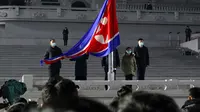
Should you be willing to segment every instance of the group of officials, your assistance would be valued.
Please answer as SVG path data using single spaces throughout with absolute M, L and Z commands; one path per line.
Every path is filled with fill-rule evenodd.
M 137 80 L 145 80 L 145 75 L 146 67 L 149 66 L 149 55 L 148 48 L 144 46 L 144 41 L 141 37 L 139 40 L 138 38 L 138 45 L 134 48 L 134 52 L 133 52 L 131 47 L 127 47 L 121 62 L 120 59 L 119 54 L 117 49 L 116 48 L 113 52 L 114 56 L 113 57 L 114 65 L 113 65 L 115 77 L 114 79 L 116 80 L 116 70 L 121 66 L 122 71 L 124 72 L 125 80 L 132 80 L 135 75 L 137 76 Z M 87 59 L 89 58 L 89 54 L 86 54 L 82 56 L 75 59 L 70 59 L 70 61 L 75 61 L 75 80 L 87 80 Z M 47 59 L 59 56 L 63 54 L 61 49 L 56 45 L 56 43 L 55 39 L 51 39 L 50 42 L 50 46 L 46 52 L 44 59 Z M 55 78 L 59 77 L 60 73 L 61 65 L 61 61 L 57 61 L 57 62 L 50 65 L 49 66 L 48 71 L 49 69 L 49 77 L 51 78 Z M 108 75 L 109 65 L 108 56 L 104 56 L 106 57 L 103 57 L 101 62 L 103 69 L 104 67 L 105 75 L 105 80 L 108 80 Z M 67 28 L 66 27 L 63 31 L 63 34 L 64 46 L 67 46 L 68 34 L 69 33 Z M 105 86 L 106 89 L 109 87 Z

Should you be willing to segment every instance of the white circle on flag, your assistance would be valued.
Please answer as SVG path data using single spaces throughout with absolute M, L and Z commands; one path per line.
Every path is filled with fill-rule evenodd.
M 95 39 L 102 44 L 106 43 L 105 42 L 104 37 L 103 35 L 97 35 L 96 34 Z
M 106 25 L 108 21 L 107 17 L 105 17 L 101 19 L 101 21 L 102 25 Z

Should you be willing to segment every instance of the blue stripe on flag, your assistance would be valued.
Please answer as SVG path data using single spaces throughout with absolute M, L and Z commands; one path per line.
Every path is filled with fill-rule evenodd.
M 76 55 L 75 54 L 80 52 L 81 51 L 88 45 L 91 40 L 92 36 L 93 36 L 96 29 L 97 28 L 100 21 L 103 15 L 106 8 L 106 6 L 108 2 L 108 0 L 105 0 L 105 1 L 102 8 L 101 8 L 100 12 L 95 21 L 86 34 L 82 37 L 78 43 L 67 52 L 66 51 L 65 55 L 70 56 Z

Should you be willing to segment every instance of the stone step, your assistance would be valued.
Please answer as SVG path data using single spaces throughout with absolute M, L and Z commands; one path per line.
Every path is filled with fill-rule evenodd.
M 33 50 L 37 52 L 42 52 L 40 51 L 44 52 L 49 48 L 47 47 L 34 47 L 20 48 L 13 48 L 1 47 L 0 45 L 0 52 L 8 52 L 8 50 L 11 51 L 18 51 L 22 50 L 25 51 L 29 51 L 30 53 L 30 50 Z M 168 51 L 172 51 L 169 53 L 173 52 L 178 51 L 181 51 L 176 49 L 171 49 L 157 48 L 148 48 L 148 49 L 150 53 L 153 52 L 167 53 Z M 67 51 L 71 48 L 64 48 L 60 47 L 63 52 Z M 125 52 L 125 48 L 118 48 L 118 51 L 121 52 Z M 161 51 L 163 52 L 160 52 Z
M 148 69 L 155 70 L 159 70 L 157 71 L 162 70 L 197 70 L 199 69 L 200 71 L 200 67 L 199 66 L 195 66 L 191 67 L 190 65 L 190 67 L 184 66 L 177 66 L 179 67 L 173 66 L 149 66 Z M 18 69 L 21 68 L 21 69 L 25 68 L 29 68 L 40 69 L 49 67 L 47 65 L 41 66 L 39 64 L 37 65 L 0 65 L 0 69 L 4 69 L 7 68 L 12 69 L 10 68 L 14 69 Z M 97 69 L 102 68 L 100 64 L 98 65 L 89 64 L 87 65 L 88 69 L 90 68 L 95 69 L 95 68 Z M 62 67 L 65 68 L 69 69 L 74 68 L 75 65 L 74 64 L 72 65 L 66 64 L 62 64 Z
M 26 60 L 14 60 L 8 59 L 10 60 L 0 60 L 0 64 L 36 64 L 40 63 L 40 59 L 34 60 L 30 59 Z M 150 60 L 150 64 L 153 65 L 151 64 L 157 65 L 155 64 L 162 65 L 168 64 L 172 65 L 175 64 L 179 65 L 177 64 L 181 64 L 183 63 L 179 61 L 175 62 L 177 61 L 172 62 L 168 61 L 163 62 L 161 61 L 158 62 Z M 88 62 L 87 60 L 88 64 L 100 64 L 101 62 L 101 60 L 88 60 Z M 75 61 L 62 60 L 62 63 L 70 64 L 75 63 Z M 195 62 L 187 62 L 183 64 L 195 65 L 199 65 L 199 63 Z M 184 65 L 187 66 L 189 65 Z
M 6 62 L 4 63 L 20 63 L 18 62 L 23 63 L 21 62 L 26 63 L 26 62 L 29 63 L 35 63 L 40 62 L 40 60 L 42 59 L 38 58 L 37 59 L 22 57 L 27 59 L 22 59 L 18 58 L 20 59 L 5 58 L 1 59 L 3 58 L 0 58 L 0 62 L 2 63 Z M 173 65 L 174 64 L 179 64 L 177 63 L 181 64 L 183 63 L 185 64 L 190 64 L 194 63 L 195 64 L 199 64 L 200 62 L 199 60 L 193 60 L 195 61 L 189 60 L 191 61 L 187 61 L 181 60 L 183 61 L 179 60 L 181 61 L 177 60 L 175 61 L 161 60 L 163 59 L 159 60 L 151 60 L 150 58 L 150 63 L 155 64 L 163 64 L 161 63 L 166 64 L 168 63 Z M 89 58 L 88 63 L 97 63 L 101 62 L 101 59 L 99 58 L 95 59 L 90 59 Z M 65 59 L 61 61 L 64 63 L 72 63 L 76 61 L 69 61 L 69 59 Z M 186 65 L 188 66 L 190 65 Z
M 161 74 L 157 73 L 159 74 L 151 73 L 146 73 L 146 76 L 149 77 L 159 77 L 157 78 L 168 77 L 170 78 L 175 77 L 192 77 L 190 78 L 195 77 L 199 77 L 199 74 L 195 74 L 185 73 L 180 76 L 180 74 L 178 73 L 170 73 L 172 74 L 166 73 Z M 20 77 L 24 74 L 31 74 L 35 76 L 33 77 L 46 77 L 48 76 L 48 72 L 34 73 L 26 72 L 28 73 L 24 72 L 22 73 L 16 72 L 18 73 L 11 72 L 9 73 L 1 73 L 1 76 L 4 77 Z M 88 73 L 88 77 L 104 77 L 104 73 L 103 72 L 101 73 Z M 66 77 L 73 77 L 74 75 L 73 73 L 61 72 L 61 74 L 59 75 Z M 121 73 L 117 73 L 117 76 L 122 77 L 125 75 L 123 73 L 119 74 Z
M 20 76 L 23 74 L 34 74 L 34 76 L 43 77 L 47 77 L 48 73 L 47 66 L 40 67 L 40 59 L 44 57 L 43 56 L 48 46 L 0 46 L 0 76 Z M 196 57 L 190 56 L 182 56 L 180 52 L 176 49 L 172 48 L 149 48 L 150 60 L 151 66 L 147 69 L 146 74 L 147 76 L 152 77 L 165 77 L 163 76 L 170 77 L 187 77 L 198 76 L 198 75 L 200 71 L 200 61 L 195 58 Z M 98 58 L 91 56 L 88 61 L 88 76 L 98 77 L 96 76 L 104 77 L 104 71 L 102 67 L 101 66 L 101 58 Z M 74 62 L 66 60 L 63 60 L 62 63 L 63 63 L 63 67 L 61 70 L 61 75 L 68 77 L 74 75 Z M 120 59 L 124 53 L 124 48 L 121 47 L 120 49 L 119 47 Z M 123 73 L 120 69 L 117 69 L 117 76 L 122 76 L 123 78 Z M 71 47 L 65 48 L 67 47 L 60 47 L 64 50 L 62 51 L 66 51 Z
M 182 72 L 178 71 L 166 71 L 162 70 L 164 71 L 147 70 L 146 73 L 147 74 L 158 74 L 162 76 L 165 74 L 179 74 L 180 77 L 184 74 L 199 75 L 200 77 L 199 72 L 200 72 L 199 70 L 189 71 L 186 70 Z M 15 74 L 21 73 L 26 74 L 24 73 L 33 74 L 40 74 L 47 73 L 48 71 L 48 69 L 39 70 L 37 69 L 21 69 L 17 70 L 13 69 L 8 69 L 10 70 L 1 70 L 1 74 L 6 73 L 8 73 L 9 76 L 9 73 L 17 73 Z M 92 70 L 94 69 L 88 69 L 88 74 L 95 74 L 104 73 L 104 70 L 102 69 Z M 72 69 L 68 70 L 67 69 L 63 70 L 65 69 L 60 70 L 63 72 L 61 73 L 74 74 L 74 71 L 76 70 Z M 117 70 L 117 72 L 122 74 L 124 73 L 120 70 Z
M 30 52 L 34 50 L 32 49 L 31 49 L 28 51 L 21 50 L 17 51 L 11 51 L 13 50 L 9 51 L 8 49 L 8 52 L 1 52 L 0 50 L 0 54 L 3 55 L 23 55 L 21 54 L 28 55 L 44 55 L 45 53 L 45 51 L 37 52 Z M 151 56 L 164 56 L 167 55 L 165 56 L 170 55 L 166 53 L 160 53 L 151 51 L 153 52 L 148 54 Z M 170 54 L 173 55 L 172 56 L 182 55 L 182 54 L 175 52 Z M 122 55 L 120 56 L 124 55 L 124 52 L 119 52 L 119 55 Z M 163 51 L 158 51 L 161 52 Z M 63 53 L 65 53 L 64 51 Z
M 0 70 L 1 72 L 0 74 L 4 72 L 31 72 L 29 73 L 34 72 L 39 72 L 37 73 L 41 72 L 45 72 L 49 70 L 46 68 L 38 69 L 40 68 L 25 68 L 21 69 L 19 68 L 17 69 L 13 68 L 11 69 L 4 69 Z M 180 73 L 180 70 L 163 70 L 165 69 L 161 70 L 153 70 L 149 69 L 148 68 L 147 73 L 179 73 L 181 75 L 183 73 L 198 73 L 198 75 L 200 71 L 196 69 L 197 70 L 190 71 L 186 70 L 182 70 Z M 104 71 L 102 67 L 102 69 L 100 68 L 98 69 L 89 69 L 86 71 L 90 72 L 99 73 L 97 72 L 102 72 Z M 66 72 L 73 72 L 76 70 L 74 69 L 70 69 L 65 68 L 61 69 L 61 71 Z M 117 69 L 117 71 L 123 73 L 120 69 Z
M 2 57 L 4 58 L 0 57 L 0 61 L 2 62 L 3 61 L 9 61 L 7 62 L 11 61 L 15 61 L 13 62 L 17 61 L 15 62 L 20 61 L 38 61 L 36 60 L 41 61 L 39 60 L 43 58 L 35 57 L 36 58 L 27 57 L 23 57 L 23 56 L 18 58 L 16 57 L 12 58 L 6 57 Z M 170 62 L 189 62 L 187 63 L 194 62 L 200 62 L 200 60 L 196 60 L 198 59 L 194 60 L 186 60 L 188 61 L 180 60 L 175 60 L 165 59 L 159 58 L 161 59 L 156 59 L 150 58 L 149 60 L 154 63 L 155 62 L 169 63 Z M 99 61 L 102 59 L 100 58 L 92 58 L 88 59 L 88 61 L 95 62 L 95 61 Z M 64 60 L 61 61 L 68 61 L 70 60 L 68 59 L 64 59 Z M 74 61 L 69 61 L 71 62 L 72 62 Z
M 200 61 L 196 60 L 197 61 L 183 61 L 185 60 L 181 61 L 160 61 L 162 60 L 158 61 L 150 60 L 150 65 L 159 65 L 166 66 L 164 65 L 169 66 L 167 65 L 174 66 L 189 66 L 187 67 L 194 66 L 198 66 L 200 65 Z M 16 60 L 12 59 L 8 59 L 8 58 L 6 59 L 0 59 L 0 65 L 13 65 L 11 64 L 16 65 L 16 64 L 19 65 L 17 64 L 21 65 L 25 65 L 29 64 L 36 65 L 40 64 L 40 59 L 27 59 L 25 60 L 21 59 L 23 60 L 19 59 L 20 60 L 14 59 Z M 87 62 L 88 64 L 101 65 L 101 59 L 89 59 Z M 62 60 L 62 64 L 73 64 L 76 62 L 74 61 L 69 61 L 67 58 L 66 60 Z
M 177 66 L 169 64 L 152 64 L 151 63 L 150 68 L 160 69 L 165 68 L 184 68 L 182 69 L 189 68 L 189 69 L 196 68 L 200 68 L 196 66 L 198 65 L 191 65 L 190 67 L 181 65 Z M 0 64 L 0 67 L 11 67 L 9 66 L 15 67 L 19 66 L 20 67 L 41 67 L 40 63 L 32 64 L 33 63 L 25 64 L 14 64 L 10 63 L 12 64 Z M 65 67 L 74 66 L 76 65 L 73 63 L 62 63 L 62 66 L 64 67 L 67 66 Z M 101 67 L 101 63 L 97 63 L 99 64 L 93 64 L 87 66 L 89 67 Z M 43 66 L 47 66 L 49 65 L 45 65 Z
M 149 58 L 152 60 L 158 61 L 161 60 L 161 61 L 164 60 L 165 61 L 166 60 L 171 61 L 176 60 L 174 61 L 182 60 L 187 61 L 191 61 L 198 60 L 198 59 L 194 57 L 196 56 L 186 57 L 182 56 L 170 57 L 166 57 L 162 56 L 158 57 L 154 57 L 150 56 Z M 5 59 L 6 60 L 8 58 L 16 59 L 20 59 L 24 60 L 28 58 L 31 59 L 29 58 L 33 59 L 44 58 L 44 56 L 42 55 L 6 55 L 4 56 L 0 55 L 0 59 Z M 95 59 L 102 59 L 99 57 L 90 56 L 89 59 L 93 60 L 93 59 L 97 60 Z M 122 56 L 119 57 L 122 58 Z M 183 60 L 186 59 L 188 60 Z

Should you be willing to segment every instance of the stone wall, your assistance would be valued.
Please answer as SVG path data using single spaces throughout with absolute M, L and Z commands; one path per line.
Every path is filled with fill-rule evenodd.
M 44 45 L 48 42 L 50 38 L 56 38 L 58 41 L 58 43 L 62 44 L 62 30 L 64 27 L 68 27 L 70 33 L 69 34 L 69 45 L 72 46 L 80 39 L 89 28 L 91 24 L 91 23 L 72 23 L 62 22 L 64 23 L 58 22 L 6 22 L 5 27 L 0 27 L 0 32 L 1 37 L 0 38 L 0 45 L 24 45 L 22 44 L 29 45 Z M 177 32 L 181 32 L 180 35 L 180 40 L 184 40 L 185 39 L 185 35 L 184 30 L 185 30 L 185 26 L 179 25 L 156 25 L 124 24 L 119 24 L 119 28 L 121 39 L 121 45 L 124 46 L 131 46 L 138 43 L 136 43 L 137 39 L 141 37 L 145 39 L 148 46 L 153 47 L 164 46 L 168 46 L 169 32 L 172 32 L 171 37 L 172 40 L 177 40 Z M 191 28 L 194 32 L 198 30 L 200 26 L 191 26 Z

